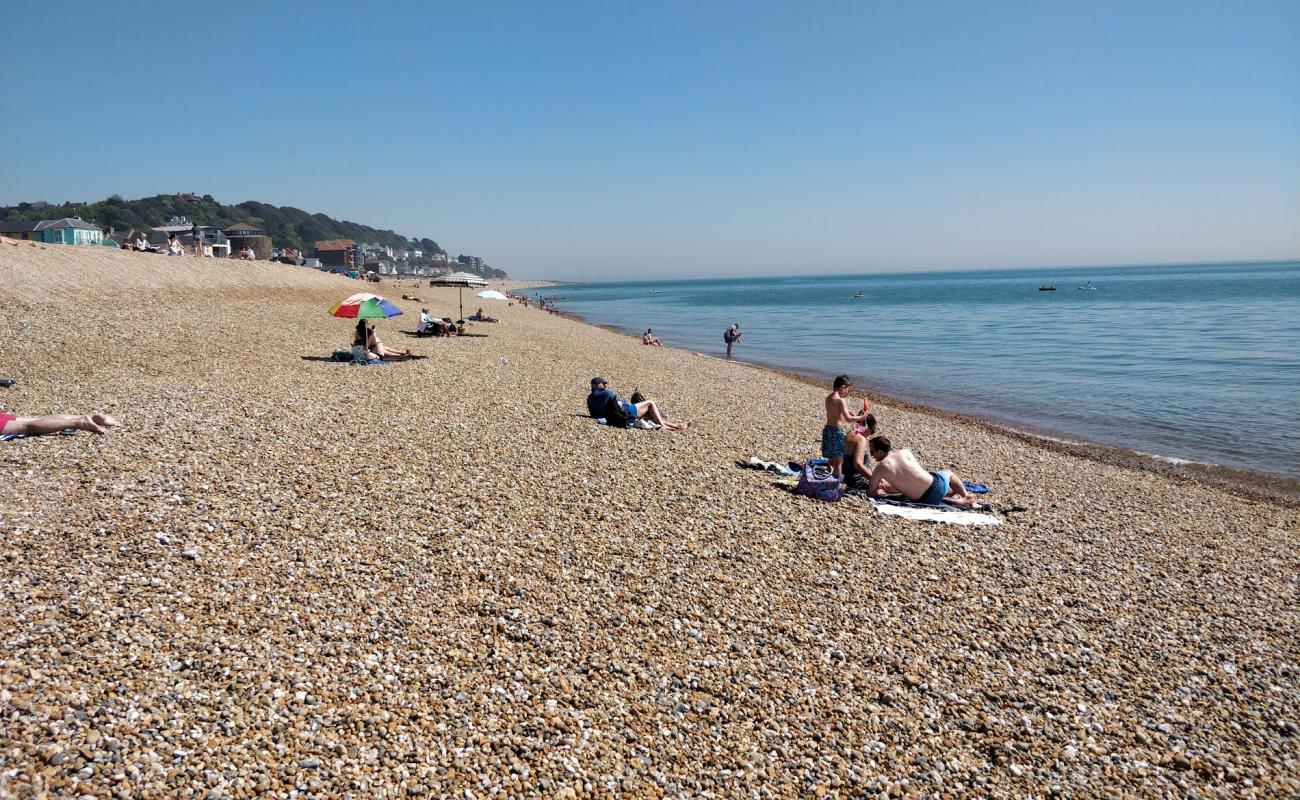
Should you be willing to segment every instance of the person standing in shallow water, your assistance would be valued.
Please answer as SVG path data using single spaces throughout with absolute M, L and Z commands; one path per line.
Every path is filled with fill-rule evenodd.
M 726 345 L 726 354 L 727 358 L 731 358 L 733 345 L 739 341 L 741 337 L 738 323 L 733 323 L 724 333 L 724 341 Z

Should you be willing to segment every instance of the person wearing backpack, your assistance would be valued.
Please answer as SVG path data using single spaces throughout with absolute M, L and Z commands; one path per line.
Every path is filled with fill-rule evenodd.
M 733 323 L 724 333 L 723 339 L 726 346 L 726 354 L 729 359 L 732 355 L 732 348 L 734 343 L 738 343 L 741 337 L 738 323 Z
M 618 395 L 608 388 L 608 381 L 603 377 L 598 376 L 591 379 L 591 391 L 587 399 L 587 407 L 590 415 L 595 418 L 603 418 L 607 420 L 607 424 L 613 427 L 632 427 L 638 419 L 644 418 L 668 430 L 687 430 L 694 424 L 689 421 L 679 424 L 668 422 L 659 409 L 655 402 L 643 399 L 635 402 L 623 401 Z M 633 400 L 638 397 L 640 393 L 634 393 Z

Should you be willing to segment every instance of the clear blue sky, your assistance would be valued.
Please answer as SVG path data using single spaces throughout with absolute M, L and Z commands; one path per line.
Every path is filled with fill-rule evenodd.
M 213 4 L 7 1 L 0 10 L 6 101 L 0 113 L 0 202 L 87 200 L 194 190 L 230 204 L 253 199 L 432 238 L 452 253 L 473 253 L 519 277 L 623 278 L 1290 258 L 1300 255 L 1300 2 L 583 2 L 236 2 Z

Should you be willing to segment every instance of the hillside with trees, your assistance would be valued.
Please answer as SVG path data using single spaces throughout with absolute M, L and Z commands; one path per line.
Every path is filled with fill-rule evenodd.
M 172 217 L 185 217 L 191 221 L 224 229 L 240 223 L 256 226 L 269 234 L 275 246 L 292 248 L 310 253 L 316 241 L 335 239 L 351 239 L 358 242 L 385 245 L 408 250 L 420 249 L 426 256 L 446 253 L 436 242 L 428 238 L 409 238 L 388 230 L 382 230 L 352 222 L 336 220 L 323 214 L 314 214 L 292 207 L 279 207 L 254 201 L 231 205 L 221 204 L 210 195 L 169 194 L 131 200 L 114 195 L 105 200 L 88 204 L 68 203 L 57 205 L 44 202 L 19 203 L 15 206 L 0 207 L 0 220 L 35 220 L 78 217 L 108 230 L 125 231 L 146 229 L 166 224 Z M 455 265 L 457 269 L 483 273 L 487 277 L 506 277 L 504 271 L 485 266 L 481 268 Z

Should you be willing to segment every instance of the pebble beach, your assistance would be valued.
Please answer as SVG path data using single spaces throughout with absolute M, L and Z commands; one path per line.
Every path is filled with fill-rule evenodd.
M 0 392 L 0 410 L 19 415 L 105 411 L 123 422 L 119 430 L 0 443 L 0 798 L 785 797 L 1295 797 L 1300 792 L 1300 515 L 1295 505 L 1052 449 L 919 408 L 872 400 L 883 433 L 926 463 L 990 485 L 1004 524 L 976 529 L 883 517 L 859 497 L 828 504 L 792 494 L 774 475 L 737 468 L 749 456 L 782 461 L 817 456 L 824 389 L 772 371 L 632 339 L 573 319 L 465 295 L 466 314 L 481 306 L 501 320 L 456 339 L 410 337 L 421 307 L 456 318 L 457 290 L 388 282 L 377 286 L 292 266 L 25 244 L 0 246 L 0 372 L 18 381 Z M 382 340 L 425 358 L 359 368 L 323 360 L 349 344 L 353 323 L 326 314 L 343 297 L 372 289 L 406 312 L 376 324 Z M 583 399 L 595 374 L 626 398 L 637 387 L 691 431 L 608 430 L 587 417 Z

